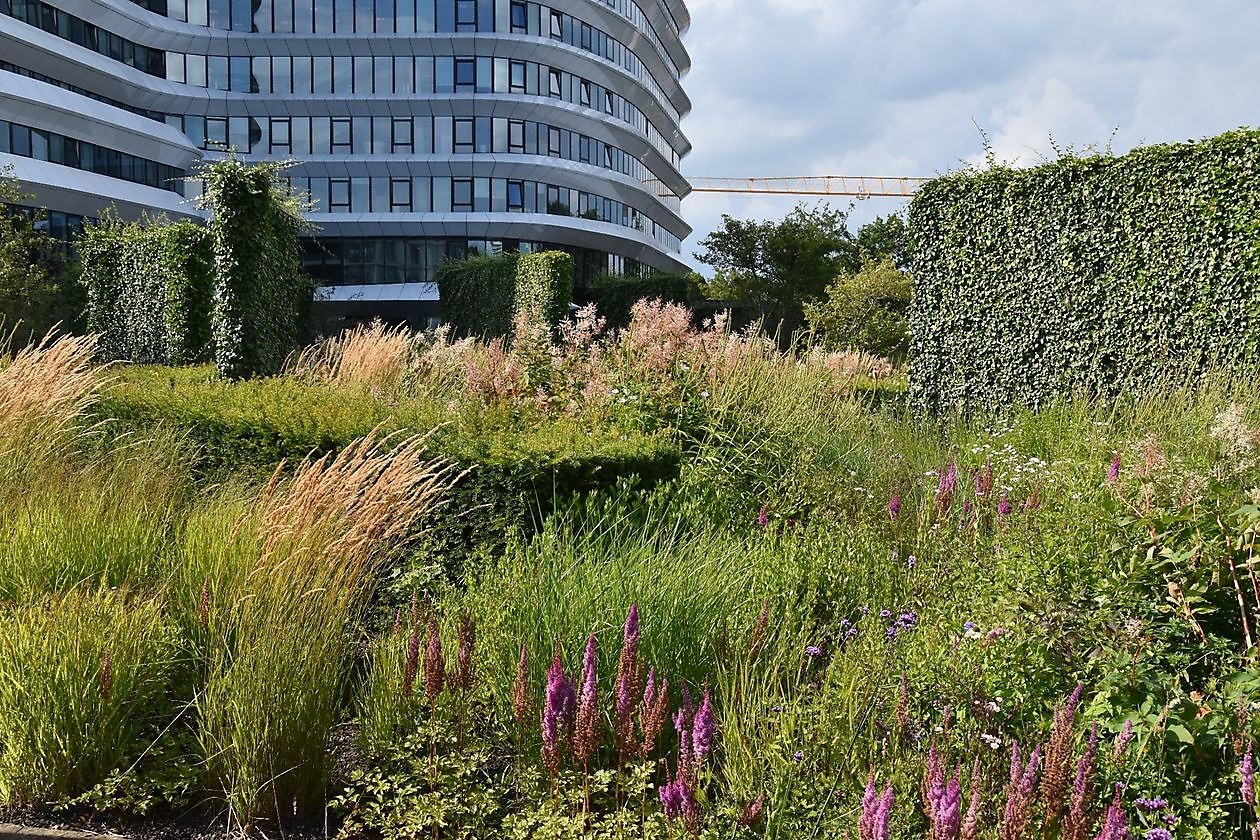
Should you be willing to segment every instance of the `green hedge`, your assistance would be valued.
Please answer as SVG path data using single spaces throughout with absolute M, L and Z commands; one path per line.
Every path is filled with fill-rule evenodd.
M 551 251 L 524 255 L 508 254 L 496 257 L 475 256 L 464 260 L 446 262 L 439 269 L 436 276 L 441 303 L 442 318 L 459 334 L 491 338 L 511 335 L 513 317 L 518 312 L 534 310 L 548 323 L 554 325 L 566 316 L 573 297 L 573 259 L 568 253 Z
M 441 405 L 417 401 L 391 405 L 368 396 L 282 377 L 232 382 L 219 381 L 210 365 L 196 368 L 122 368 L 120 382 L 108 392 L 92 419 L 120 434 L 166 428 L 182 433 L 197 449 L 194 466 L 207 480 L 222 480 L 235 475 L 261 481 L 282 459 L 294 464 L 310 453 L 334 452 L 381 424 L 390 429 L 427 430 L 442 425 L 433 439 L 433 451 L 469 471 L 458 486 L 452 504 L 430 522 L 423 557 L 456 569 L 473 550 L 494 550 L 514 532 L 531 532 L 535 513 L 544 513 L 571 496 L 609 486 L 624 478 L 650 485 L 677 476 L 681 458 L 678 448 L 664 436 L 651 436 L 609 428 L 589 428 L 573 421 L 520 418 L 507 410 L 473 409 L 453 416 Z
M 216 282 L 211 319 L 215 359 L 220 376 L 234 379 L 278 373 L 290 352 L 298 346 L 300 328 L 311 307 L 314 285 L 301 275 L 299 234 L 303 227 L 302 207 L 280 180 L 286 162 L 245 164 L 233 156 L 209 164 L 198 174 L 205 182 L 204 202 L 211 214 L 209 228 Z
M 632 305 L 643 299 L 653 299 L 686 305 L 702 297 L 698 285 L 692 275 L 665 273 L 661 272 L 645 277 L 631 277 L 605 274 L 590 283 L 586 291 L 586 302 L 593 303 L 610 328 L 622 328 L 629 324 Z
M 81 280 L 85 288 L 87 329 L 101 335 L 100 350 L 108 359 L 183 364 L 205 360 L 210 350 L 209 317 L 213 286 L 209 239 L 204 228 L 192 222 L 147 221 L 129 224 L 111 217 L 86 226 L 78 244 L 81 266 Z
M 927 183 L 912 201 L 909 215 L 915 282 L 911 319 L 911 403 L 931 412 L 1037 403 L 1076 389 L 1107 396 L 1155 380 L 1162 371 L 1179 374 L 1256 359 L 1260 335 L 1260 131 L 1240 130 L 1201 142 L 1140 148 L 1122 157 L 1067 158 L 1030 169 L 997 168 L 942 177 Z

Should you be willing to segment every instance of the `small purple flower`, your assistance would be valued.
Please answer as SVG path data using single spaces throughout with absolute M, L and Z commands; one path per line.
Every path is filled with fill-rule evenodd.
M 1168 813 L 1161 817 L 1161 821 L 1170 828 L 1175 826 L 1179 821 L 1178 817 L 1174 814 Z
M 1148 813 L 1153 813 L 1161 811 L 1167 808 L 1169 804 L 1167 800 L 1163 798 L 1137 798 L 1134 802 L 1136 807 Z
M 764 528 L 768 526 L 769 521 L 768 508 L 763 504 L 760 508 L 756 521 L 758 526 Z
M 839 623 L 838 629 L 842 631 L 846 630 L 851 626 L 852 622 L 847 619 L 842 619 Z
M 870 614 L 871 610 L 869 606 L 864 605 L 859 608 L 859 612 L 862 616 L 866 616 Z
M 906 569 L 912 570 L 916 567 L 917 563 L 917 559 L 914 555 L 910 555 L 907 559 L 906 564 Z
M 797 751 L 793 754 L 792 759 L 794 762 L 799 763 L 804 760 L 804 753 L 801 751 Z
M 859 629 L 855 627 L 852 627 L 845 632 L 844 637 L 845 641 L 855 638 L 859 635 Z
M 805 654 L 813 659 L 822 655 L 822 651 L 820 647 L 812 645 L 805 647 Z
M 1002 493 L 999 502 L 997 510 L 1000 518 L 1004 518 L 1010 514 L 1012 510 L 1012 506 L 1006 493 Z
M 1166 829 L 1157 827 L 1148 829 L 1143 836 L 1145 840 L 1174 840 L 1172 833 Z
M 1249 806 L 1255 807 L 1256 802 L 1254 781 L 1255 773 L 1253 758 L 1252 745 L 1250 740 L 1239 770 L 1241 777 L 1241 790 L 1243 801 Z
M 972 621 L 968 621 L 964 623 L 963 628 L 965 632 L 973 632 L 976 628 L 976 624 Z
M 887 619 L 891 617 L 892 614 L 890 610 L 884 609 L 879 612 L 879 617 L 883 619 Z
M 891 520 L 894 521 L 897 519 L 902 508 L 902 501 L 900 496 L 898 493 L 894 493 L 890 499 L 888 506 L 888 512 Z
M 1119 480 L 1121 462 L 1119 453 L 1116 453 L 1114 456 L 1107 474 L 1107 484 L 1114 484 Z

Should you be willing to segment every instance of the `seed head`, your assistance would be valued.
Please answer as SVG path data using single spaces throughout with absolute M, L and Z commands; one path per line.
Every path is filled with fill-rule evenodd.
M 99 688 L 101 697 L 105 702 L 109 701 L 112 695 L 113 685 L 112 660 L 112 653 L 107 649 L 104 655 L 99 674 Z
M 513 711 L 518 730 L 524 730 L 529 720 L 531 712 L 531 705 L 528 686 L 528 663 L 526 646 L 522 644 L 513 694 Z
M 431 614 L 428 619 L 428 636 L 424 659 L 424 673 L 426 696 L 430 705 L 434 704 L 442 689 L 445 673 L 445 667 L 440 636 L 436 616 Z

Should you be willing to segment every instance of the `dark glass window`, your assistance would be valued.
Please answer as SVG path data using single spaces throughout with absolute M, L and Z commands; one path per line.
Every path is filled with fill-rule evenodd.
M 513 0 L 510 11 L 511 29 L 512 33 L 525 33 L 527 30 L 527 3 L 520 0 Z
M 455 70 L 455 92 L 474 92 L 476 84 L 476 64 L 474 59 L 456 59 L 454 64 Z
M 270 153 L 288 155 L 291 151 L 291 126 L 289 118 L 271 118 L 270 123 Z
M 396 154 L 401 153 L 410 153 L 414 151 L 413 134 L 413 123 L 411 118 L 394 118 L 392 125 L 392 152 Z
M 350 154 L 352 150 L 352 135 L 351 120 L 347 118 L 333 118 L 331 124 L 331 153 L 336 154 Z
M 524 187 L 522 181 L 507 181 L 507 207 L 509 212 L 523 212 L 524 208 Z
M 476 31 L 477 27 L 477 12 L 475 0 L 456 0 L 456 31 Z
M 522 61 L 511 61 L 509 69 L 509 89 L 511 93 L 524 93 L 526 86 L 526 63 Z
M 343 178 L 334 178 L 329 180 L 329 212 L 350 212 L 350 186 L 349 179 Z
M 410 178 L 393 178 L 390 182 L 390 212 L 408 212 L 412 211 L 411 188 L 412 184 Z
M 549 96 L 557 98 L 562 97 L 562 75 L 560 70 L 553 68 L 549 68 Z
M 519 154 L 525 153 L 525 123 L 521 120 L 509 120 L 508 125 L 508 148 L 509 152 Z

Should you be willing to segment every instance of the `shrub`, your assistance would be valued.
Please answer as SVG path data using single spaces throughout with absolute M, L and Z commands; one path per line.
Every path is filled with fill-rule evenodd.
M 81 279 L 86 288 L 88 329 L 100 334 L 100 351 L 106 359 L 183 364 L 207 359 L 210 348 L 209 319 L 213 282 L 208 238 L 205 229 L 193 222 L 168 223 L 159 219 L 126 224 L 114 216 L 108 216 L 85 227 L 78 246 L 82 264 Z
M 896 268 L 889 256 L 878 261 L 867 260 L 856 274 L 839 276 L 826 290 L 826 299 L 806 304 L 805 311 L 810 327 L 821 334 L 827 347 L 837 349 L 854 349 L 892 358 L 903 358 L 909 342 L 909 327 L 907 313 L 910 305 L 913 282 L 910 275 Z
M 1140 148 L 1122 157 L 1069 157 L 1024 171 L 1002 167 L 941 177 L 923 186 L 910 206 L 915 288 L 911 319 L 911 398 L 918 408 L 932 411 L 1039 403 L 1076 389 L 1109 396 L 1160 381 L 1160 371 L 1194 372 L 1256 359 L 1260 330 L 1260 188 L 1253 174 L 1260 165 L 1260 131 L 1240 130 L 1201 142 Z
M 686 305 L 701 297 L 698 275 L 657 272 L 645 277 L 630 277 L 604 274 L 587 287 L 586 296 L 587 303 L 593 303 L 610 328 L 619 329 L 629 325 L 633 305 L 640 300 L 648 299 Z
M 35 341 L 44 336 L 57 322 L 69 328 L 78 322 L 80 305 L 78 290 L 63 244 L 38 227 L 46 214 L 42 211 L 33 212 L 17 206 L 30 201 L 31 197 L 22 193 L 16 180 L 9 177 L 10 167 L 0 168 L 0 325 L 9 330 L 16 330 L 23 340 Z
M 573 261 L 569 254 L 554 251 L 520 255 L 508 254 L 497 257 L 474 256 L 464 260 L 443 263 L 437 275 L 443 318 L 459 334 L 493 338 L 510 336 L 517 314 L 532 312 L 543 323 L 554 326 L 567 316 L 573 293 Z
M 245 164 L 233 156 L 207 165 L 200 173 L 205 182 L 204 202 L 211 212 L 209 230 L 216 278 L 214 302 L 211 315 L 215 359 L 220 375 L 232 379 L 278 373 L 289 353 L 297 346 L 300 326 L 310 310 L 314 286 L 300 274 L 299 233 L 303 227 L 302 206 L 281 182 L 280 174 L 287 163 Z

